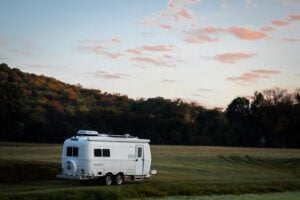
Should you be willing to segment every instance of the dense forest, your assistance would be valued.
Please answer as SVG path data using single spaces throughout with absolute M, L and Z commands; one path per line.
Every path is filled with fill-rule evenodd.
M 238 97 L 233 100 L 224 111 L 217 109 L 208 109 L 196 104 L 186 103 L 179 99 L 171 100 L 160 97 L 135 100 L 122 95 L 108 93 L 97 90 L 83 88 L 79 85 L 70 85 L 52 78 L 22 72 L 18 69 L 13 69 L 4 64 L 0 64 L 0 141 L 40 142 L 57 143 L 61 142 L 66 138 L 74 134 L 80 129 L 98 130 L 99 132 L 121 134 L 128 133 L 143 138 L 150 138 L 152 144 L 208 145 L 268 147 L 289 148 L 300 148 L 300 89 L 293 92 L 278 88 L 265 90 L 261 92 L 255 92 L 252 98 Z

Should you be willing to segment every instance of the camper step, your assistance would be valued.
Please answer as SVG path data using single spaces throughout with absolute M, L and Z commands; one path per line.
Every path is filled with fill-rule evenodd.
M 132 175 L 131 180 L 136 181 L 143 181 L 145 178 L 145 176 L 133 176 Z

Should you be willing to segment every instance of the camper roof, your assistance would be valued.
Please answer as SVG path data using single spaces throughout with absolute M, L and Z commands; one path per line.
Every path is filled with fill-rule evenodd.
M 80 138 L 85 139 L 86 139 L 89 141 L 101 141 L 106 142 L 110 141 L 115 142 L 129 142 L 148 143 L 151 141 L 148 139 L 140 139 L 137 137 L 132 136 L 129 134 L 120 135 L 108 134 L 100 134 L 96 131 L 88 130 L 80 130 L 76 133 L 78 134 L 70 139 L 72 140 L 76 140 Z M 79 137 L 77 139 L 77 136 L 81 136 Z

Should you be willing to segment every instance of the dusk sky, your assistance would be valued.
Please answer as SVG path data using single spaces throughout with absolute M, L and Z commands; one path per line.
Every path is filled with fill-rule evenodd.
M 161 96 L 170 99 L 180 98 L 188 102 L 194 101 L 207 107 L 226 107 L 235 97 L 252 95 L 257 90 L 270 89 L 276 87 L 292 90 L 300 87 L 300 0 L 164 0 L 112 0 L 106 1 L 102 0 L 0 0 L 0 62 L 27 72 L 46 75 L 71 84 L 79 83 L 88 88 L 100 89 L 104 92 L 123 94 L 135 99 Z

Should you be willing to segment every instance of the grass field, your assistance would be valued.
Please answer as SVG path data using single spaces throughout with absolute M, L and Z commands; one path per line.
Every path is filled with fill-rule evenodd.
M 232 195 L 222 195 L 202 196 L 177 196 L 158 198 L 145 198 L 145 200 L 194 200 L 299 200 L 300 196 L 300 192 L 282 192 L 281 193 L 277 193 L 257 194 L 252 194 Z
M 107 187 L 99 185 L 82 185 L 76 181 L 56 180 L 55 175 L 59 173 L 60 163 L 61 145 L 52 144 L 0 143 L 0 199 L 86 199 L 119 199 L 128 198 L 169 197 L 189 199 L 189 196 L 200 196 L 202 197 L 191 197 L 191 199 L 222 199 L 224 196 L 202 196 L 205 195 L 220 195 L 231 194 L 228 199 L 260 199 L 251 195 L 233 196 L 238 194 L 279 192 L 290 191 L 282 194 L 290 195 L 286 199 L 300 198 L 300 193 L 291 191 L 300 191 L 300 150 L 290 149 L 269 149 L 247 148 L 205 147 L 177 146 L 151 146 L 153 160 L 152 169 L 158 169 L 158 175 L 145 182 L 128 182 L 124 185 Z M 276 199 L 277 193 L 270 193 L 269 199 Z

